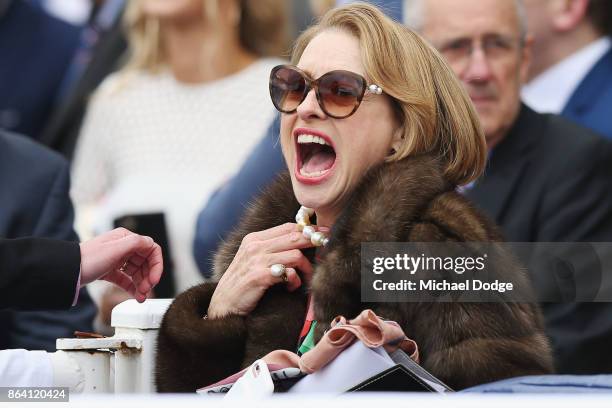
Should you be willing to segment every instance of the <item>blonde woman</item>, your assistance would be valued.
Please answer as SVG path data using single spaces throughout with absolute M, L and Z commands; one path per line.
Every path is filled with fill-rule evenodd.
M 551 372 L 552 359 L 537 305 L 513 303 L 365 303 L 361 302 L 361 242 L 407 242 L 490 241 L 499 239 L 496 227 L 454 189 L 477 178 L 484 169 L 486 153 L 485 140 L 475 112 L 464 90 L 440 55 L 413 32 L 389 19 L 372 5 L 354 4 L 329 11 L 319 23 L 302 34 L 294 47 L 292 64 L 275 67 L 270 74 L 270 93 L 273 104 L 282 113 L 280 139 L 289 171 L 259 199 L 217 254 L 215 265 L 216 283 L 204 283 L 178 296 L 166 313 L 158 336 L 157 385 L 160 392 L 192 391 L 233 374 L 274 349 L 296 350 L 302 333 L 312 330 L 315 343 L 337 314 L 351 318 L 368 308 L 398 323 L 419 345 L 422 366 L 456 389 L 508 377 Z M 517 279 L 528 286 L 526 276 L 510 262 L 492 262 L 498 276 Z M 305 255 L 314 247 L 319 247 L 315 257 Z M 312 315 L 316 324 L 306 325 Z M 307 226 L 316 216 L 316 225 Z
M 190 253 L 196 214 L 210 193 L 237 170 L 248 152 L 265 133 L 274 116 L 274 110 L 267 101 L 267 80 L 270 69 L 282 61 L 275 56 L 286 52 L 285 33 L 286 13 L 284 0 L 136 0 L 129 2 L 125 17 L 131 54 L 124 68 L 106 79 L 91 101 L 78 143 L 73 170 L 73 196 L 80 214 L 89 213 L 89 225 L 97 232 L 112 228 L 113 219 L 127 215 L 162 212 L 165 218 L 175 275 L 175 287 L 181 291 L 202 280 Z M 120 295 L 107 309 L 120 300 Z

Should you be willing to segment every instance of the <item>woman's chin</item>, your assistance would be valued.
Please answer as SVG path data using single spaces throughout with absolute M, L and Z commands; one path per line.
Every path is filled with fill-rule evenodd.
M 294 186 L 294 193 L 296 198 L 300 205 L 317 210 L 325 207 L 328 202 L 325 197 L 314 191 L 310 188 L 302 188 Z
M 303 206 L 314 209 L 316 214 L 326 214 L 334 211 L 328 211 L 335 206 L 333 205 L 338 202 L 338 197 L 337 184 L 330 179 L 328 179 L 324 182 L 320 183 L 303 183 L 294 173 L 292 176 L 293 191 L 298 202 Z
M 317 199 L 305 194 L 296 194 L 296 198 L 300 205 L 310 208 L 316 211 L 322 208 L 324 208 L 324 203 Z

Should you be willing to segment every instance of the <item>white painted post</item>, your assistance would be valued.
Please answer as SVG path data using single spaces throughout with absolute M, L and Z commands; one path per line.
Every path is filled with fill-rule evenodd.
M 108 351 L 92 350 L 77 350 L 71 351 L 58 350 L 55 354 L 64 353 L 67 358 L 72 358 L 78 367 L 79 377 L 82 382 L 77 385 L 76 389 L 71 389 L 71 392 L 94 393 L 108 393 L 112 392 L 109 373 L 110 363 L 110 354 Z
M 56 343 L 57 349 L 61 350 L 78 363 L 80 377 L 85 376 L 84 387 L 79 387 L 73 391 L 80 392 L 149 393 L 155 392 L 154 385 L 154 367 L 157 338 L 157 332 L 164 314 L 173 299 L 150 299 L 141 304 L 133 300 L 126 301 L 113 308 L 111 323 L 115 330 L 115 336 L 104 338 L 82 339 L 58 339 Z

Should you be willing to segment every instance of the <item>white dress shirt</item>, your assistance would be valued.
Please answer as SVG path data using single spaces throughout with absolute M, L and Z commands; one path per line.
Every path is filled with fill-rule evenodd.
M 609 37 L 604 37 L 590 44 L 551 67 L 523 86 L 521 93 L 522 99 L 526 104 L 536 111 L 543 113 L 561 113 L 575 90 L 593 67 L 609 50 L 612 42 Z
M 72 391 L 82 392 L 84 385 L 85 378 L 78 362 L 67 353 L 61 350 L 55 352 L 37 351 L 32 351 L 21 349 L 13 349 L 11 350 L 0 350 L 0 387 L 67 387 Z

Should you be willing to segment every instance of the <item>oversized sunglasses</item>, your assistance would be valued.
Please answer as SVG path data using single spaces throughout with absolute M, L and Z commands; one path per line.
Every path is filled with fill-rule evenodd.
M 374 83 L 368 86 L 366 80 L 360 75 L 349 71 L 339 70 L 330 71 L 315 80 L 310 79 L 308 75 L 295 66 L 287 65 L 280 65 L 273 68 L 270 75 L 269 88 L 272 101 L 277 110 L 284 113 L 294 113 L 307 96 L 311 89 L 315 89 L 316 97 L 320 107 L 325 114 L 336 119 L 340 119 L 348 117 L 356 111 L 360 104 L 366 91 L 378 95 L 382 94 L 382 88 Z

